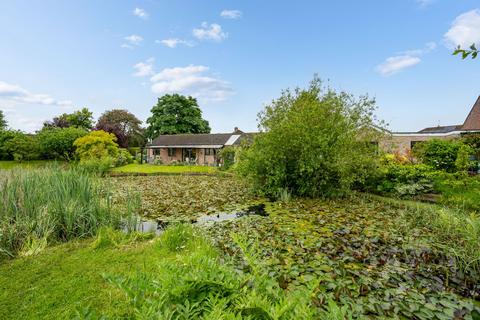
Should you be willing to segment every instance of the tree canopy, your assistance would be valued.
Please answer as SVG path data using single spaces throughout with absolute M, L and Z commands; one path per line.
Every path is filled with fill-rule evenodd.
M 93 114 L 88 108 L 84 107 L 82 109 L 69 114 L 64 113 L 57 117 L 54 117 L 52 121 L 48 121 L 44 123 L 44 127 L 51 127 L 62 128 L 73 127 L 82 128 L 86 130 L 92 129 L 93 125 Z
M 141 121 L 134 115 L 126 110 L 118 109 L 115 109 L 104 112 L 98 120 L 95 129 L 100 130 L 114 134 L 120 147 L 125 148 L 132 146 L 142 146 L 144 143 L 143 134 L 143 130 L 141 127 Z
M 7 122 L 5 118 L 5 116 L 2 110 L 0 110 L 0 131 L 6 130 L 7 128 Z
M 187 97 L 179 94 L 167 94 L 158 99 L 157 103 L 151 110 L 152 115 L 147 120 L 148 127 L 146 131 L 146 136 L 152 139 L 162 134 L 200 133 L 209 133 L 211 129 L 208 122 L 202 118 L 202 112 L 198 104 L 196 99 L 190 96 Z
M 240 153 L 237 170 L 251 180 L 254 187 L 260 194 L 273 198 L 280 197 L 285 194 L 313 197 L 326 197 L 344 195 L 357 183 L 362 182 L 377 168 L 377 159 L 375 147 L 372 143 L 380 133 L 374 128 L 375 122 L 373 114 L 375 102 L 367 97 L 356 98 L 349 94 L 323 88 L 319 79 L 315 77 L 307 89 L 286 90 L 259 114 L 259 128 L 261 132 L 255 138 L 253 144 Z

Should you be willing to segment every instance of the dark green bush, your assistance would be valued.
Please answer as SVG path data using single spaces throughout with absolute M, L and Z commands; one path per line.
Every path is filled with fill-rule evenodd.
M 370 183 L 370 190 L 384 194 L 389 194 L 402 197 L 405 196 L 411 196 L 428 193 L 434 191 L 434 180 L 437 174 L 432 168 L 424 164 L 408 165 L 390 163 L 383 166 L 380 172 Z
M 462 145 L 461 141 L 457 140 L 447 140 L 433 139 L 421 143 L 416 145 L 414 149 L 414 155 L 420 159 L 423 163 L 432 167 L 438 170 L 443 170 L 449 172 L 455 172 L 456 168 L 455 161 L 456 161 L 459 150 Z
M 71 127 L 66 128 L 44 127 L 37 135 L 39 146 L 41 150 L 42 159 L 60 159 L 69 160 L 73 158 L 75 153 L 74 141 L 77 139 L 86 135 L 87 131 L 83 128 Z

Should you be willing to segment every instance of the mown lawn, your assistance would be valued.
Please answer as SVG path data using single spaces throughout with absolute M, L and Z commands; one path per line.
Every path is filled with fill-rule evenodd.
M 0 169 L 4 169 L 23 168 L 36 168 L 44 166 L 54 162 L 55 161 L 47 160 L 34 160 L 32 161 L 26 161 L 22 162 L 12 161 L 0 161 Z
M 141 164 L 129 164 L 124 166 L 118 167 L 113 169 L 112 172 L 127 173 L 150 174 L 177 174 L 188 173 L 209 174 L 213 174 L 217 172 L 217 170 L 215 167 L 203 166 L 169 166 L 163 165 Z
M 140 242 L 118 248 L 113 247 L 102 249 L 95 249 L 91 248 L 92 240 L 65 244 L 50 248 L 38 255 L 0 262 L 0 319 L 70 319 L 75 316 L 76 312 L 88 307 L 94 308 L 102 314 L 115 318 L 119 318 L 126 312 L 127 304 L 124 295 L 114 289 L 103 279 L 102 274 L 110 274 L 129 275 L 139 271 L 151 272 L 161 257 L 159 252 L 148 242 Z

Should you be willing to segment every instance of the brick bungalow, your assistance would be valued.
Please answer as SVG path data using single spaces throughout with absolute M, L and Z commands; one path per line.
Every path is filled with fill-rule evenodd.
M 440 139 L 452 139 L 461 137 L 463 135 L 473 133 L 480 133 L 480 96 L 479 96 L 463 124 L 445 126 L 429 127 L 416 132 L 394 132 L 390 133 L 389 137 L 380 142 L 379 144 L 382 149 L 388 152 L 398 152 L 402 154 L 406 154 L 410 152 L 415 144 L 417 143 L 435 138 Z
M 162 164 L 169 164 L 177 162 L 187 162 L 199 165 L 208 165 L 212 166 L 219 165 L 221 161 L 218 156 L 219 151 L 224 147 L 240 145 L 241 142 L 246 139 L 251 139 L 252 133 L 245 133 L 237 128 L 231 133 L 203 134 L 189 134 L 161 135 L 146 145 L 146 149 L 147 157 L 146 162 L 153 163 L 156 159 L 161 161 Z

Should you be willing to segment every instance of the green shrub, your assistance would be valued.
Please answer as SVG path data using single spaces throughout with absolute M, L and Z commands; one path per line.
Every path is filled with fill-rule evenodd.
M 159 158 L 155 158 L 153 161 L 153 164 L 156 165 L 163 165 L 163 161 Z M 173 162 L 171 163 L 170 164 L 170 165 L 174 165 L 174 162 Z
M 235 147 L 231 146 L 227 146 L 220 150 L 218 154 L 219 158 L 222 162 L 222 164 L 221 169 L 225 170 L 229 170 L 234 164 L 235 163 L 236 151 Z
M 452 172 L 456 171 L 455 161 L 456 161 L 458 152 L 462 144 L 459 140 L 447 140 L 433 139 L 418 144 L 415 146 L 414 151 L 415 156 L 419 158 L 423 163 L 432 167 L 438 170 L 444 170 L 448 172 Z
M 105 176 L 111 169 L 115 167 L 115 163 L 116 163 L 115 159 L 108 157 L 103 157 L 105 158 L 97 159 L 90 159 L 82 160 L 78 163 L 78 167 L 85 172 L 101 176 Z
M 34 135 L 26 134 L 19 131 L 12 131 L 9 133 L 4 133 L 4 143 L 2 149 L 2 153 L 5 153 L 7 159 L 12 159 L 19 162 L 23 161 L 36 160 L 40 158 L 40 148 L 37 137 Z
M 0 189 L 2 193 L 0 200 L 0 257 L 14 256 L 20 251 L 28 251 L 40 243 L 45 242 L 49 244 L 59 241 L 68 241 L 75 238 L 81 238 L 95 235 L 98 229 L 103 226 L 117 226 L 119 222 L 119 216 L 109 202 L 109 197 L 106 193 L 104 183 L 100 183 L 93 177 L 78 170 L 62 170 L 56 167 L 46 168 L 47 169 L 29 170 L 13 170 L 0 173 Z
M 473 148 L 468 145 L 462 144 L 459 148 L 457 154 L 457 156 L 455 162 L 455 167 L 457 171 L 461 172 L 465 172 L 473 166 L 473 161 L 471 160 L 471 156 L 474 152 Z
M 93 131 L 86 135 L 75 140 L 74 145 L 76 148 L 76 153 L 80 160 L 100 159 L 110 157 L 115 159 L 118 155 L 119 151 L 118 145 L 116 142 L 116 138 L 114 134 L 108 133 L 102 130 L 96 130 L 98 131 Z
M 413 196 L 432 192 L 434 189 L 434 180 L 437 174 L 431 167 L 422 164 L 410 165 L 406 165 L 391 163 L 389 163 L 381 167 L 380 173 L 371 178 L 369 182 L 369 191 L 378 192 L 384 194 L 389 194 L 401 197 L 408 196 Z
M 375 148 L 370 141 L 377 141 L 379 133 L 374 127 L 373 111 L 375 107 L 374 101 L 364 97 L 357 99 L 344 92 L 338 93 L 330 89 L 324 90 L 319 80 L 315 78 L 308 89 L 285 90 L 279 99 L 275 100 L 259 114 L 259 126 L 262 132 L 255 137 L 252 145 L 239 153 L 238 172 L 248 178 L 256 191 L 263 195 L 274 198 L 284 190 L 298 196 L 321 197 L 342 196 L 347 194 L 356 184 L 363 181 L 376 170 L 378 159 Z
M 133 157 L 127 149 L 121 148 L 120 148 L 115 162 L 115 166 L 121 166 L 129 164 L 133 162 Z
M 45 127 L 37 134 L 39 146 L 41 150 L 42 158 L 47 159 L 58 159 L 71 160 L 75 155 L 75 149 L 74 144 L 75 140 L 86 135 L 87 131 L 83 128 L 71 127 L 65 128 L 49 127 Z

